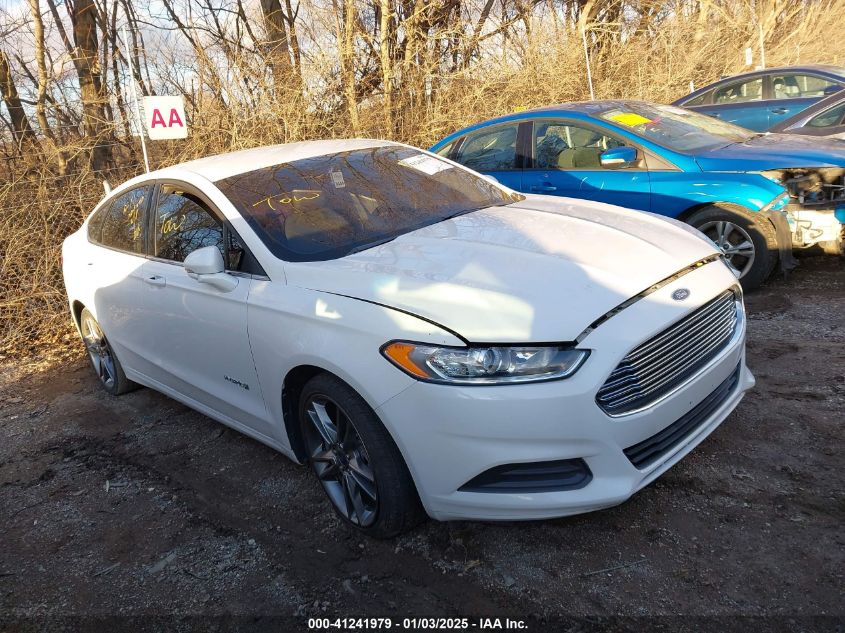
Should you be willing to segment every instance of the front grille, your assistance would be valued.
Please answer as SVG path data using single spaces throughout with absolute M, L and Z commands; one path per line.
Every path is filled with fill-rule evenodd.
M 737 303 L 734 291 L 728 290 L 662 332 L 631 351 L 619 364 L 598 392 L 595 400 L 608 415 L 618 416 L 641 409 L 658 400 L 686 380 L 721 352 L 731 339 L 738 322 Z
M 676 421 L 656 434 L 624 450 L 624 453 L 635 467 L 639 469 L 645 468 L 669 452 L 710 417 L 713 413 L 733 391 L 738 383 L 741 367 L 739 364 L 734 372 L 709 395 L 691 410 Z

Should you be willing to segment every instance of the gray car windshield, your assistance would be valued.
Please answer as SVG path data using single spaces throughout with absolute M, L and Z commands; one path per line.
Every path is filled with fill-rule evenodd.
M 275 256 L 286 261 L 320 261 L 338 258 L 386 242 L 411 231 L 466 213 L 488 207 L 508 205 L 525 197 L 510 193 L 485 178 L 436 157 L 412 148 L 397 146 L 382 146 L 308 158 L 259 169 L 221 180 L 215 183 L 244 217 Z
M 704 149 L 711 149 L 745 141 L 755 136 L 755 132 L 711 117 L 677 107 L 642 103 L 626 103 L 623 107 L 619 107 L 602 112 L 599 117 L 609 122 L 628 129 L 640 137 L 672 150 L 680 152 L 692 152 Z

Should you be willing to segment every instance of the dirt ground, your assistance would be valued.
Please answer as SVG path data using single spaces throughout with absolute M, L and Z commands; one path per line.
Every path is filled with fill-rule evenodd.
M 749 316 L 748 362 L 759 383 L 727 421 L 688 457 L 625 504 L 612 509 L 562 520 L 512 524 L 427 522 L 412 533 L 388 542 L 362 538 L 339 524 L 311 473 L 276 453 L 149 389 L 116 398 L 104 394 L 82 355 L 60 367 L 33 374 L 7 363 L 0 373 L 0 630 L 104 629 L 159 622 L 157 630 L 237 628 L 307 631 L 307 617 L 507 616 L 525 618 L 530 631 L 636 629 L 647 625 L 652 630 L 843 630 L 845 479 L 842 456 L 845 403 L 845 273 L 841 259 L 804 259 L 798 271 L 747 297 Z

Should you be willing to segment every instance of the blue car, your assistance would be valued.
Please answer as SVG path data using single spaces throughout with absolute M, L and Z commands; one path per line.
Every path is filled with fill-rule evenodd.
M 821 99 L 838 91 L 845 87 L 845 68 L 829 65 L 809 65 L 760 70 L 726 78 L 702 88 L 674 102 L 673 105 L 695 110 L 756 131 L 768 131 L 780 122 L 797 114 Z
M 781 256 L 783 265 L 790 261 L 792 245 L 805 246 L 807 241 L 841 240 L 841 225 L 833 213 L 843 190 L 812 185 L 816 178 L 835 180 L 845 172 L 845 146 L 837 141 L 808 141 L 802 137 L 762 135 L 685 109 L 636 101 L 594 101 L 554 106 L 500 117 L 458 131 L 432 146 L 432 151 L 492 177 L 519 192 L 588 199 L 651 212 L 683 221 L 701 230 L 716 243 L 748 289 L 758 286 L 769 276 Z M 800 214 L 808 208 L 833 224 L 820 232 L 800 222 L 805 218 L 786 214 L 787 207 Z M 792 199 L 784 186 L 791 187 Z

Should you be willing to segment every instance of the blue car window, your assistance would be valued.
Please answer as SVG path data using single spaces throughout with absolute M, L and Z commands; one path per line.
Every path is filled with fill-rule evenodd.
M 732 83 L 717 89 L 714 94 L 713 104 L 727 104 L 738 103 L 761 100 L 763 91 L 763 79 L 759 77 L 753 79 Z
M 479 171 L 489 171 L 510 170 L 515 168 L 518 124 L 514 123 L 476 132 L 467 136 L 461 147 L 456 160 L 467 167 Z
M 807 126 L 821 128 L 838 125 L 844 121 L 845 121 L 845 102 L 843 102 L 838 105 L 831 108 L 826 111 L 819 114 L 814 117 L 807 122 Z
M 772 83 L 773 95 L 775 99 L 783 99 L 817 97 L 821 97 L 825 95 L 825 90 L 838 84 L 823 78 L 811 75 L 795 74 L 778 74 L 772 76 Z
M 712 91 L 707 91 L 693 98 L 686 101 L 682 104 L 684 107 L 702 105 L 706 102 L 710 95 L 711 95 Z
M 534 141 L 534 167 L 541 169 L 601 169 L 600 156 L 603 151 L 624 145 L 621 141 L 591 128 L 556 122 L 537 122 L 535 126 Z

